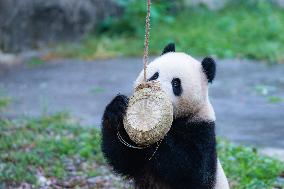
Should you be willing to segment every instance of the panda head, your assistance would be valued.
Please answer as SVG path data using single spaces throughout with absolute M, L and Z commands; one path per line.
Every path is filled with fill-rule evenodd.
M 195 119 L 199 119 L 213 121 L 215 120 L 215 116 L 214 111 L 208 97 L 208 84 L 212 82 L 215 76 L 216 68 L 215 62 L 212 58 L 206 57 L 200 62 L 185 53 L 179 52 L 175 52 L 175 45 L 172 42 L 165 47 L 161 56 L 157 58 L 148 65 L 147 70 L 148 81 L 159 81 L 162 89 L 168 96 L 170 98 L 174 108 L 174 118 L 188 117 Z M 136 80 L 134 87 L 138 86 L 139 84 L 143 82 L 143 69 Z

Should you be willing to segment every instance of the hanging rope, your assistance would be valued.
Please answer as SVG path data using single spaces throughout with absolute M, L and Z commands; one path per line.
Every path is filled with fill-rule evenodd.
M 150 149 L 152 152 L 151 156 L 147 158 L 149 161 L 153 159 L 157 153 L 166 135 L 169 131 L 171 127 L 173 120 L 173 107 L 171 102 L 167 96 L 162 90 L 159 82 L 147 82 L 147 70 L 149 50 L 150 24 L 151 0 L 147 0 L 147 10 L 145 28 L 144 55 L 143 59 L 144 63 L 144 82 L 136 87 L 133 96 L 129 100 L 127 109 L 123 119 L 123 124 L 124 125 L 120 124 L 117 129 L 117 137 L 121 144 L 129 148 L 132 148 L 138 150 L 142 150 L 146 148 Z M 122 125 L 129 139 L 132 140 L 131 144 L 126 141 L 120 133 L 119 130 Z M 148 153 L 148 149 L 146 152 Z
M 151 0 L 147 0 L 147 12 L 146 16 L 145 33 L 144 50 L 144 55 L 143 59 L 144 65 L 144 82 L 148 81 L 147 80 L 147 71 L 146 73 L 148 62 L 149 46 L 150 29 L 150 21 L 151 5 Z

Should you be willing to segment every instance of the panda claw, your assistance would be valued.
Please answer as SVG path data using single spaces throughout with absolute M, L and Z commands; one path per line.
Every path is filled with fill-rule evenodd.
M 107 122 L 112 124 L 110 125 L 114 125 L 117 127 L 121 122 L 122 124 L 123 117 L 125 114 L 128 103 L 128 98 L 124 95 L 122 95 L 118 94 L 107 106 L 104 113 L 103 120 L 103 121 L 107 121 Z

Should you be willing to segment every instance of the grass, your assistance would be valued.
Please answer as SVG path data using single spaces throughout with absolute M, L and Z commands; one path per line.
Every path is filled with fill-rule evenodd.
M 93 128 L 80 126 L 71 122 L 66 114 L 58 114 L 53 116 L 36 119 L 31 119 L 23 121 L 17 122 L 5 120 L 0 120 L 0 183 L 10 186 L 15 186 L 23 182 L 31 183 L 35 185 L 38 184 L 38 175 L 41 174 L 46 177 L 60 179 L 64 180 L 70 177 L 68 169 L 68 162 L 81 162 L 76 165 L 76 171 L 84 175 L 93 174 L 94 170 L 96 170 L 93 166 L 93 162 L 100 164 L 105 163 L 100 148 L 100 135 L 99 131 Z
M 41 59 L 36 57 L 34 57 L 30 59 L 27 64 L 29 68 L 32 68 L 40 66 L 44 64 L 44 60 Z
M 7 108 L 11 103 L 12 101 L 10 97 L 6 97 L 0 96 L 0 112 Z
M 109 171 L 104 171 L 99 167 L 106 165 L 100 149 L 100 132 L 94 127 L 85 127 L 74 122 L 65 114 L 60 113 L 52 116 L 45 116 L 40 118 L 18 121 L 0 120 L 0 188 L 15 187 L 22 183 L 30 183 L 35 189 L 42 181 L 42 177 L 59 181 L 57 182 L 69 180 L 74 173 L 86 179 L 106 174 L 111 175 Z M 276 179 L 284 169 L 284 165 L 278 161 L 258 154 L 256 150 L 251 148 L 236 145 L 220 140 L 218 148 L 221 161 L 234 189 L 267 189 L 272 188 L 275 184 Z M 80 188 L 80 183 L 85 183 L 82 181 L 72 185 Z M 278 188 L 284 188 L 284 184 L 278 186 Z M 74 171 L 70 171 L 70 163 L 73 170 Z M 114 178 L 110 182 L 117 182 Z M 120 187 L 119 182 L 114 185 Z
M 283 98 L 279 96 L 276 96 L 272 93 L 276 91 L 277 91 L 277 87 L 269 85 L 256 85 L 255 88 L 256 93 L 267 98 L 267 101 L 270 103 L 274 103 L 274 104 L 283 102 Z
M 283 102 L 283 99 L 281 97 L 275 96 L 270 96 L 268 99 L 269 102 L 272 103 L 279 103 Z
M 284 163 L 268 157 L 259 154 L 256 149 L 249 147 L 235 145 L 226 141 L 220 140 L 219 139 L 218 146 L 219 157 L 222 163 L 224 169 L 231 182 L 231 187 L 238 189 L 264 189 L 277 188 L 284 189 L 284 183 L 280 184 L 275 184 L 275 178 L 283 172 L 284 168 Z
M 221 58 L 243 58 L 263 60 L 273 63 L 280 63 L 284 61 L 284 37 L 280 34 L 284 33 L 284 10 L 263 1 L 257 4 L 252 6 L 240 4 L 231 5 L 219 11 L 210 11 L 203 7 L 199 8 L 182 11 L 167 22 L 163 21 L 159 22 L 155 21 L 152 25 L 150 43 L 150 54 L 155 55 L 160 54 L 163 47 L 169 42 L 175 41 L 177 45 L 177 50 L 186 52 L 194 56 L 201 56 L 212 55 Z M 121 32 L 116 28 L 110 26 L 109 30 L 99 34 L 90 34 L 84 38 L 80 44 L 64 44 L 59 46 L 54 54 L 62 57 L 86 59 L 109 58 L 120 56 L 142 56 L 143 50 L 143 34 L 131 34 L 127 31 Z M 139 31 L 143 30 L 144 24 L 137 25 Z M 121 24 L 120 30 L 127 27 Z
M 105 92 L 105 89 L 101 87 L 95 87 L 90 89 L 90 93 L 94 95 L 99 94 Z

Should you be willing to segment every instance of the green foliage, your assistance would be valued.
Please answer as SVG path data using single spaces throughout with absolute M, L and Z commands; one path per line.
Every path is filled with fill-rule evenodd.
M 243 3 L 234 3 L 219 11 L 211 11 L 203 7 L 180 11 L 175 15 L 168 11 L 168 8 L 158 6 L 169 6 L 167 5 L 153 4 L 152 15 L 152 22 L 150 42 L 150 52 L 154 55 L 160 54 L 163 47 L 168 43 L 173 41 L 176 42 L 179 51 L 185 51 L 194 56 L 198 56 L 213 55 L 222 58 L 244 58 L 265 60 L 271 63 L 280 62 L 284 62 L 284 36 L 279 34 L 284 33 L 284 11 L 266 1 L 243 1 Z M 120 18 L 108 18 L 102 25 L 101 34 L 88 35 L 79 46 L 66 45 L 55 53 L 59 56 L 88 59 L 101 58 L 108 58 L 118 56 L 141 56 L 143 53 L 144 27 L 145 11 L 146 9 L 144 1 L 126 1 L 125 9 L 125 14 Z
M 219 140 L 218 147 L 219 157 L 222 163 L 224 169 L 228 177 L 231 182 L 232 188 L 237 189 L 272 189 L 276 182 L 276 179 L 281 173 L 284 169 L 284 163 L 279 161 L 259 154 L 256 149 L 233 144 L 223 140 Z M 278 187 L 280 188 L 284 188 L 283 184 Z
M 96 162 L 100 164 L 105 163 L 100 148 L 100 133 L 97 129 L 89 127 L 84 127 L 70 121 L 70 120 L 66 114 L 59 114 L 49 117 L 43 117 L 39 119 L 31 119 L 17 122 L 5 120 L 0 120 L 0 183 L 13 184 L 18 184 L 22 182 L 37 184 L 36 174 L 41 170 L 46 177 L 54 177 L 61 179 L 68 177 L 69 172 L 67 167 L 66 162 L 71 161 L 80 161 L 87 165 L 83 168 L 78 165 L 77 166 L 78 171 L 93 171 L 91 167 L 92 163 Z
M 279 103 L 283 102 L 283 101 L 282 97 L 272 95 L 273 93 L 273 92 L 277 91 L 277 87 L 269 85 L 256 85 L 255 88 L 255 92 L 256 90 L 257 94 L 267 97 L 268 102 L 271 103 Z
M 31 58 L 28 62 L 28 67 L 31 68 L 39 66 L 44 64 L 44 61 L 42 59 L 35 57 Z
M 6 108 L 10 105 L 12 100 L 11 99 L 10 97 L 4 97 L 0 96 L 0 112 Z
M 110 17 L 106 19 L 101 23 L 99 32 L 106 32 L 106 31 L 110 34 L 114 35 L 121 34 L 133 34 L 143 38 L 144 34 L 145 17 L 147 8 L 146 1 L 134 0 L 118 0 L 117 3 L 121 6 L 124 11 L 123 15 L 120 17 Z M 173 17 L 168 15 L 167 13 L 172 3 L 167 1 L 163 1 L 163 3 L 156 2 L 152 4 L 151 11 L 151 21 L 154 25 L 159 22 L 165 23 L 165 24 L 173 22 Z
M 270 103 L 279 103 L 283 102 L 283 99 L 281 97 L 275 96 L 270 96 L 268 99 Z
M 101 87 L 95 87 L 91 89 L 90 92 L 90 93 L 94 95 L 99 94 L 105 92 L 105 89 Z
M 38 180 L 37 176 L 39 172 L 47 178 L 54 178 L 61 180 L 68 179 L 71 174 L 69 170 L 68 163 L 70 161 L 75 168 L 77 173 L 86 176 L 86 178 L 107 174 L 96 166 L 106 164 L 100 148 L 101 140 L 100 132 L 94 127 L 85 127 L 76 123 L 66 114 L 62 113 L 51 116 L 47 116 L 36 119 L 30 119 L 19 121 L 0 120 L 0 187 L 15 186 L 24 182 L 30 183 L 37 188 Z M 231 182 L 232 189 L 268 189 L 274 187 L 276 179 L 284 169 L 284 165 L 278 161 L 258 154 L 255 149 L 242 146 L 238 146 L 222 140 L 219 140 L 218 150 L 220 159 L 227 175 Z M 283 183 L 277 183 L 277 188 L 284 188 Z M 95 167 L 93 163 L 97 164 Z
M 269 94 L 269 92 L 272 92 L 270 91 L 275 90 L 275 88 L 271 86 L 263 85 L 256 85 L 255 88 L 255 90 L 257 93 L 258 94 L 265 96 Z

